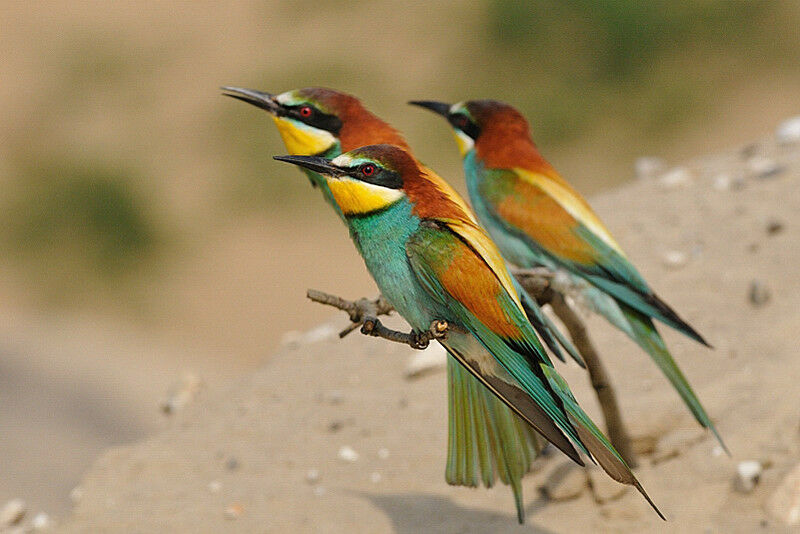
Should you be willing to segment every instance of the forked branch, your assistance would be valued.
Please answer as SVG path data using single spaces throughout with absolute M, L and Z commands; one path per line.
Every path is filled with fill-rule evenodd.
M 436 320 L 432 322 L 428 330 L 420 331 L 403 332 L 391 329 L 383 325 L 378 318 L 379 315 L 387 315 L 393 311 L 393 307 L 381 296 L 373 300 L 362 298 L 355 301 L 351 301 L 316 290 L 308 290 L 307 297 L 312 301 L 331 306 L 347 312 L 352 324 L 340 332 L 340 338 L 345 336 L 360 326 L 362 334 L 385 339 L 389 341 L 405 344 L 413 348 L 421 350 L 427 348 L 431 340 L 446 338 L 449 326 L 446 320 Z

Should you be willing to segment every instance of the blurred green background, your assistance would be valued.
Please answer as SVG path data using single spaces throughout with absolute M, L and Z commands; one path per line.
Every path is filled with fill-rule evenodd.
M 154 304 L 140 285 L 158 283 L 167 264 L 198 253 L 211 236 L 246 218 L 260 217 L 266 229 L 279 218 L 287 241 L 311 239 L 312 221 L 333 220 L 303 181 L 270 158 L 283 150 L 265 114 L 219 97 L 218 85 L 234 84 L 276 92 L 308 85 L 325 85 L 352 92 L 405 132 L 424 159 L 461 187 L 457 156 L 445 127 L 404 103 L 410 98 L 461 99 L 490 96 L 516 104 L 530 118 L 539 146 L 580 189 L 590 193 L 631 179 L 633 159 L 648 153 L 674 160 L 761 136 L 795 105 L 800 74 L 799 7 L 794 2 L 720 0 L 708 1 L 597 2 L 585 0 L 524 2 L 493 0 L 481 3 L 449 2 L 401 9 L 389 2 L 238 2 L 223 8 L 211 3 L 162 6 L 156 3 L 66 4 L 47 10 L 21 4 L 7 6 L 12 15 L 2 38 L 9 61 L 3 68 L 6 119 L 1 126 L 4 183 L 3 267 L 34 303 L 73 306 L 108 304 L 126 314 Z M 294 261 L 287 258 L 284 271 L 263 274 L 278 279 L 291 275 Z
M 219 85 L 234 85 L 275 92 L 311 85 L 329 86 L 356 94 L 374 111 L 402 130 L 421 158 L 461 189 L 463 184 L 456 147 L 444 123 L 404 103 L 412 99 L 500 98 L 517 106 L 529 117 L 540 149 L 580 190 L 591 194 L 633 179 L 633 162 L 637 156 L 654 155 L 673 161 L 747 143 L 770 133 L 779 121 L 800 111 L 800 6 L 797 2 L 725 0 L 623 1 L 556 0 L 412 3 L 291 1 L 231 2 L 3 2 L 0 74 L 0 181 L 0 311 L 7 320 L 1 335 L 27 350 L 20 325 L 36 324 L 32 337 L 58 340 L 78 322 L 85 351 L 72 352 L 63 372 L 83 370 L 141 385 L 141 416 L 155 404 L 151 396 L 185 367 L 213 377 L 234 376 L 267 356 L 285 330 L 308 328 L 330 313 L 305 301 L 305 288 L 313 287 L 355 297 L 375 292 L 343 228 L 301 174 L 270 159 L 285 150 L 265 113 L 220 96 Z M 138 350 L 120 350 L 128 338 L 114 334 L 117 343 L 96 341 L 116 331 L 178 348 L 142 369 Z M 134 402 L 120 396 L 119 405 L 130 409 Z M 109 345 L 124 356 L 107 358 Z

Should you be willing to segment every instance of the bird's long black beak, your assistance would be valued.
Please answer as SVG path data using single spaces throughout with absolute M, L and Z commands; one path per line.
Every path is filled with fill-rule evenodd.
M 332 164 L 328 159 L 317 156 L 310 156 L 288 155 L 286 156 L 272 156 L 276 160 L 291 163 L 318 173 L 329 176 L 337 177 L 347 175 L 346 171 Z
M 224 96 L 228 96 L 242 101 L 248 103 L 265 110 L 273 114 L 277 113 L 280 106 L 275 100 L 272 94 L 249 89 L 234 87 L 221 87 Z
M 429 110 L 446 118 L 449 116 L 450 112 L 451 105 L 445 103 L 434 101 L 410 101 L 409 104 L 421 107 Z

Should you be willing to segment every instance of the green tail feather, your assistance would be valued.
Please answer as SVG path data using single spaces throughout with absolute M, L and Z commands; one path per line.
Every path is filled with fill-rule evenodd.
M 542 445 L 542 441 L 529 425 L 512 412 L 508 407 L 487 389 L 453 358 L 448 356 L 448 385 L 449 417 L 448 454 L 446 472 L 447 484 L 475 487 L 482 483 L 487 487 L 492 487 L 499 476 L 503 483 L 512 486 L 520 524 L 526 520 L 522 492 L 521 479 L 528 472 Z
M 624 332 L 646 352 L 647 352 L 662 371 L 679 394 L 698 422 L 702 426 L 711 430 L 714 434 L 722 447 L 727 451 L 726 447 L 720 436 L 702 405 L 685 377 L 672 357 L 651 319 L 646 315 L 591 286 L 584 286 L 581 291 L 593 309 L 602 315 L 615 326 Z
M 666 519 L 638 481 L 624 460 L 610 442 L 578 404 L 564 379 L 558 374 L 556 370 L 546 365 L 540 365 L 552 388 L 560 396 L 571 423 L 579 435 L 581 440 L 595 461 L 615 480 L 621 483 L 634 486 L 648 502 L 661 519 Z
M 702 426 L 711 430 L 724 450 L 728 453 L 728 450 L 710 418 L 685 377 L 670 354 L 661 336 L 650 318 L 634 309 L 620 303 L 620 308 L 631 326 L 633 333 L 633 338 L 653 359 L 677 391 L 696 419 Z

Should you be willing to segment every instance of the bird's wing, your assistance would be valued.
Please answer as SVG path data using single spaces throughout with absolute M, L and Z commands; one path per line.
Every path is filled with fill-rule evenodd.
M 491 176 L 480 182 L 479 193 L 496 219 L 511 233 L 526 241 L 529 245 L 566 268 L 583 276 L 607 293 L 641 312 L 658 319 L 702 343 L 707 344 L 703 338 L 654 293 L 583 198 L 561 179 L 523 169 L 485 169 Z
M 439 306 L 444 307 L 459 324 L 451 326 L 465 329 L 469 335 L 463 337 L 477 340 L 478 345 L 470 345 L 456 336 L 444 342 L 445 347 L 485 385 L 548 439 L 576 460 L 580 461 L 564 434 L 583 449 L 579 437 L 570 424 L 558 397 L 552 392 L 538 364 L 552 365 L 526 317 L 499 253 L 495 254 L 501 263 L 494 266 L 502 269 L 499 274 L 478 250 L 495 248 L 477 225 L 472 229 L 458 228 L 466 224 L 458 221 L 444 222 L 426 221 L 405 245 L 409 263 L 420 283 Z M 511 293 L 505 286 L 503 278 L 507 279 Z
M 426 221 L 405 246 L 409 262 L 421 284 L 438 304 L 446 308 L 459 323 L 455 328 L 464 328 L 472 335 L 445 339 L 442 343 L 452 355 L 486 386 L 549 440 L 578 462 L 574 449 L 566 439 L 593 458 L 616 480 L 637 487 L 652 504 L 639 483 L 617 451 L 577 403 L 567 384 L 548 361 L 518 301 L 508 291 L 495 270 L 505 265 L 488 262 L 478 250 L 493 248 L 493 244 L 479 227 L 465 231 L 460 221 Z

